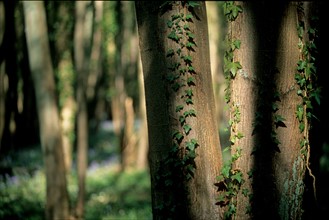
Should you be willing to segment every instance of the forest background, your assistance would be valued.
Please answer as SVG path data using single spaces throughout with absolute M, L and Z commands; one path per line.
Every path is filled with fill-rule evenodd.
M 67 180 L 69 201 L 75 215 L 89 219 L 152 219 L 151 194 L 151 185 L 147 158 L 148 150 L 148 138 L 143 78 L 135 13 L 134 1 L 44 1 L 44 8 L 35 8 L 23 5 L 23 1 L 0 1 L 0 41 L 1 45 L 0 64 L 0 218 L 31 219 L 44 219 L 45 208 L 51 201 L 46 202 L 47 186 L 46 179 L 64 173 Z M 313 120 L 310 132 L 311 151 L 310 166 L 316 178 L 317 205 L 313 196 L 313 179 L 307 174 L 305 178 L 306 185 L 303 205 L 305 218 L 314 216 L 314 208 L 319 214 L 328 211 L 329 202 L 328 176 L 329 172 L 328 107 L 328 91 L 325 58 L 322 51 L 318 57 L 318 83 L 321 88 L 320 105 L 314 105 L 314 114 L 317 120 Z M 229 112 L 225 100 L 225 79 L 223 67 L 225 48 L 226 25 L 223 10 L 224 2 L 206 1 L 208 22 L 212 80 L 216 106 L 216 120 L 223 150 L 230 145 Z M 45 19 L 35 18 L 34 25 L 45 28 L 43 40 L 49 44 L 49 53 L 42 53 L 39 65 L 49 74 L 51 79 L 39 79 L 42 85 L 49 84 L 51 89 L 38 91 L 36 81 L 33 77 L 31 59 L 34 55 L 32 49 L 28 46 L 27 31 L 34 14 L 45 14 Z M 47 161 L 43 156 L 41 144 L 49 137 L 62 139 L 64 152 L 63 166 L 53 167 L 49 177 L 46 177 L 45 165 Z M 40 121 L 40 105 L 36 100 L 52 89 L 53 105 L 57 112 L 46 116 Z M 325 11 L 319 10 L 319 49 L 325 51 L 327 37 L 324 25 Z M 48 127 L 42 127 L 42 122 L 50 118 L 55 119 Z M 230 156 L 227 151 L 223 152 L 224 160 L 229 160 Z M 59 159 L 54 156 L 49 161 Z

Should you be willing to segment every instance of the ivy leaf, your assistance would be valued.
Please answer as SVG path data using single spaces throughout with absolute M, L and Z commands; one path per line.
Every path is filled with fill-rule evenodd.
M 168 20 L 167 23 L 167 27 L 170 28 L 173 26 L 173 22 L 170 20 Z
M 281 127 L 287 127 L 284 122 L 285 121 L 285 117 L 284 119 L 281 115 L 275 115 L 274 118 L 274 122 L 276 126 L 276 128 Z
M 184 116 L 180 116 L 179 119 L 180 123 L 183 124 L 184 124 L 186 120 Z
M 190 87 L 190 85 L 195 85 L 195 78 L 193 77 L 188 77 L 187 79 L 187 83 Z
M 231 178 L 234 182 L 235 179 L 240 185 L 243 179 L 242 178 L 242 173 L 243 172 L 240 171 L 236 172 L 233 176 L 232 174 Z
M 174 54 L 174 50 L 173 49 L 169 49 L 166 54 L 167 57 L 173 56 Z
M 194 104 L 193 100 L 191 98 L 187 98 L 185 101 L 186 104 Z
M 184 137 L 183 134 L 176 130 L 173 132 L 173 138 L 174 138 L 179 142 L 181 142 Z
M 300 123 L 303 119 L 304 110 L 302 105 L 298 105 L 297 107 L 296 114 L 298 120 Z
M 176 106 L 176 112 L 181 112 L 179 111 L 183 110 L 184 106 L 183 105 L 180 105 Z
M 188 1 L 187 4 L 188 6 L 193 8 L 193 7 L 201 5 L 197 2 L 195 1 Z
M 192 89 L 189 89 L 185 90 L 185 92 L 187 97 L 192 97 L 193 95 L 193 90 Z
M 196 46 L 195 43 L 191 42 L 187 42 L 186 47 L 189 49 L 193 49 L 193 46 Z
M 171 31 L 171 32 L 168 36 L 168 38 L 177 42 L 178 42 L 179 38 L 177 34 L 176 35 L 175 31 Z
M 183 126 L 183 129 L 186 135 L 187 134 L 188 134 L 191 130 L 192 129 L 190 125 L 186 124 Z
M 235 49 L 239 49 L 241 44 L 241 41 L 239 40 L 235 40 L 232 42 L 231 49 L 233 52 Z
M 189 13 L 189 14 L 186 15 L 186 20 L 192 19 L 193 17 L 193 15 Z
M 187 55 L 183 57 L 184 61 L 191 63 L 192 61 L 192 57 L 188 55 Z
M 229 69 L 230 71 L 234 79 L 234 77 L 235 77 L 238 70 L 242 68 L 241 64 L 238 62 L 232 62 L 231 64 L 230 62 Z
M 187 32 L 187 36 L 192 39 L 196 38 L 195 37 L 195 35 L 193 33 L 189 32 Z
M 244 136 L 241 132 L 237 132 L 239 133 L 235 136 L 239 139 L 240 139 L 244 137 Z
M 183 115 L 184 115 L 184 117 L 192 116 L 196 116 L 196 111 L 193 109 L 189 109 L 191 110 L 185 111 Z

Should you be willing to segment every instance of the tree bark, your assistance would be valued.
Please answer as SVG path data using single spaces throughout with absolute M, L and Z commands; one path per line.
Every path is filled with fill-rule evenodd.
M 204 2 L 200 2 L 200 5 L 195 7 L 191 13 L 195 16 L 189 27 L 195 35 L 196 48 L 189 54 L 192 58 L 195 69 L 195 84 L 173 91 L 172 86 L 166 79 L 170 72 L 168 68 L 174 62 L 165 55 L 171 47 L 175 51 L 179 49 L 173 41 L 167 38 L 170 32 L 166 23 L 173 16 L 182 13 L 187 13 L 187 6 L 183 7 L 180 2 L 174 2 L 171 7 L 160 7 L 162 3 L 137 1 L 136 7 L 140 45 L 144 77 L 149 138 L 149 161 L 152 187 L 152 207 L 154 219 L 180 218 L 191 219 L 218 219 L 220 215 L 220 208 L 214 205 L 216 198 L 215 180 L 221 166 L 221 154 L 218 133 L 215 118 L 215 105 L 211 79 L 206 10 Z M 188 111 L 194 108 L 196 112 L 196 116 L 187 117 L 186 120 L 192 129 L 185 134 L 181 143 L 189 142 L 192 138 L 199 143 L 195 150 L 196 156 L 193 161 L 195 169 L 191 179 L 187 180 L 189 173 L 180 169 L 175 169 L 177 164 L 183 163 L 186 150 L 185 146 L 179 146 L 178 154 L 172 154 L 173 149 L 177 149 L 173 145 L 177 144 L 172 133 L 177 134 L 177 130 L 183 132 L 178 122 L 180 115 L 176 108 L 183 104 L 181 97 L 187 88 L 193 89 L 193 104 L 186 105 L 184 111 Z M 173 167 L 170 161 L 174 161 Z
M 301 219 L 302 214 L 302 200 L 304 188 L 304 179 L 306 167 L 306 157 L 302 153 L 300 143 L 304 136 L 299 130 L 299 123 L 296 116 L 296 107 L 303 101 L 297 93 L 298 87 L 295 80 L 296 67 L 299 59 L 297 27 L 297 3 L 280 3 L 270 4 L 263 2 L 252 3 L 248 2 L 239 2 L 243 10 L 239 15 L 236 20 L 231 23 L 229 31 L 233 39 L 241 39 L 241 47 L 234 52 L 234 61 L 239 61 L 242 67 L 237 73 L 232 82 L 231 113 L 231 120 L 235 118 L 238 108 L 239 122 L 232 126 L 231 140 L 233 140 L 232 155 L 241 149 L 240 157 L 234 162 L 233 169 L 242 171 L 243 177 L 243 183 L 236 198 L 237 206 L 235 217 L 239 219 Z M 238 133 L 242 134 L 243 138 L 236 138 Z M 271 6 L 272 11 L 265 10 Z M 262 32 L 262 37 L 258 34 Z
M 32 2 L 27 1 L 23 2 L 25 17 L 26 34 L 28 49 L 29 61 L 36 92 L 37 107 L 40 126 L 40 134 L 45 166 L 46 180 L 47 184 L 46 219 L 69 219 L 69 203 L 65 169 L 63 157 L 63 148 L 62 143 L 58 109 L 56 104 L 55 93 L 55 88 L 54 77 L 49 48 L 45 11 L 43 2 Z
M 78 1 L 76 4 L 75 16 L 76 14 L 76 21 L 74 33 L 74 54 L 75 66 L 78 77 L 77 78 L 77 87 L 76 91 L 77 107 L 77 158 L 78 180 L 79 190 L 75 210 L 76 219 L 82 219 L 84 214 L 85 198 L 85 187 L 86 171 L 88 163 L 87 153 L 88 155 L 88 123 L 87 100 L 86 94 L 88 71 L 88 64 L 90 60 L 89 51 L 90 51 L 92 23 L 92 11 L 87 9 L 88 4 L 90 4 L 90 1 Z

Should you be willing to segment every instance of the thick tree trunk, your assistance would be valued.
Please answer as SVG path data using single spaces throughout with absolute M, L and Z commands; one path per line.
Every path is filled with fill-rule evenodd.
M 27 1 L 23 2 L 25 17 L 25 26 L 30 66 L 35 87 L 38 113 L 40 125 L 40 135 L 44 158 L 47 186 L 46 215 L 46 219 L 69 219 L 69 204 L 65 171 L 63 156 L 63 150 L 59 117 L 58 111 L 55 98 L 55 87 L 53 70 L 50 55 L 48 40 L 46 21 L 45 11 L 43 2 L 32 2 Z
M 238 2 L 242 6 L 243 12 L 230 24 L 229 34 L 232 38 L 241 40 L 240 48 L 234 51 L 234 61 L 240 62 L 242 68 L 238 70 L 232 82 L 231 113 L 232 129 L 231 140 L 233 140 L 232 155 L 236 153 L 241 149 L 239 158 L 234 162 L 234 171 L 241 170 L 243 178 L 243 183 L 236 198 L 237 209 L 235 214 L 237 219 L 300 219 L 302 211 L 302 199 L 304 188 L 303 182 L 306 168 L 306 157 L 302 153 L 301 142 L 305 135 L 300 133 L 298 121 L 296 117 L 296 111 L 298 104 L 302 103 L 302 99 L 297 93 L 298 87 L 295 80 L 296 67 L 299 57 L 297 27 L 297 3 L 280 3 L 270 4 L 263 2 L 252 3 L 248 2 Z M 271 13 L 265 8 L 272 7 Z M 262 37 L 257 34 L 262 32 Z
M 255 38 L 256 34 L 253 25 L 252 14 L 248 8 L 244 7 L 246 3 L 241 3 L 243 10 L 243 12 L 239 14 L 236 20 L 229 24 L 228 33 L 229 36 L 232 41 L 237 40 L 241 40 L 241 48 L 234 50 L 234 62 L 239 62 L 242 67 L 231 82 L 231 94 L 229 106 L 230 106 L 231 136 L 230 140 L 232 144 L 231 149 L 232 159 L 237 155 L 241 155 L 233 164 L 232 170 L 237 171 L 241 171 L 244 183 L 242 185 L 238 193 L 236 200 L 236 205 L 237 209 L 236 214 L 236 219 L 250 219 L 250 215 L 246 214 L 251 205 L 249 196 L 252 194 L 252 179 L 248 178 L 248 172 L 252 170 L 254 166 L 253 157 L 251 156 L 255 146 L 255 142 L 253 134 L 253 124 L 255 120 L 255 107 L 257 95 L 256 81 L 255 83 L 257 64 L 256 55 L 257 51 Z M 247 191 L 249 195 L 245 196 L 242 194 L 242 190 Z
M 136 2 L 136 8 L 144 76 L 149 138 L 149 161 L 151 173 L 153 215 L 155 219 L 181 218 L 190 219 L 220 219 L 220 207 L 213 205 L 216 201 L 216 190 L 214 186 L 216 177 L 219 173 L 221 162 L 221 154 L 217 127 L 215 117 L 215 105 L 211 79 L 206 10 L 203 2 L 198 6 L 194 7 L 193 12 L 189 12 L 180 2 L 175 2 L 170 6 L 161 7 L 161 2 L 143 2 Z M 169 67 L 174 63 L 179 62 L 179 56 L 167 57 L 167 52 L 171 49 L 180 53 L 178 44 L 167 37 L 171 32 L 167 22 L 181 13 L 185 16 L 189 13 L 194 13 L 193 22 L 189 22 L 189 28 L 195 37 L 195 45 L 194 50 L 190 51 L 183 47 L 182 54 L 189 54 L 192 61 L 195 73 L 191 74 L 191 78 L 185 78 L 188 74 L 178 76 L 183 80 L 176 83 L 170 82 L 166 79 L 170 78 L 172 72 Z M 183 120 L 182 112 L 190 113 L 185 119 L 185 128 L 180 127 Z M 189 84 L 179 88 L 174 86 L 185 81 L 190 79 Z M 193 101 L 187 98 L 184 103 L 182 97 L 190 96 Z M 183 169 L 185 165 L 189 167 L 187 171 Z M 181 66 L 187 65 L 181 62 Z M 192 144 L 195 140 L 197 145 Z M 195 149 L 186 150 L 190 147 Z M 189 91 L 187 95 L 184 90 Z

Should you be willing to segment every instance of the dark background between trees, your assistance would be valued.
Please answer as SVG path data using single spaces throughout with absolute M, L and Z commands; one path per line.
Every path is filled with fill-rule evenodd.
M 27 44 L 27 14 L 21 1 L 0 1 L 0 195 L 0 218 L 19 219 L 44 219 L 45 209 L 53 204 L 46 195 L 46 185 L 52 187 L 52 178 L 60 172 L 66 173 L 67 195 L 69 203 L 68 211 L 77 218 L 94 219 L 108 218 L 113 219 L 152 219 L 151 194 L 151 185 L 147 158 L 148 148 L 148 138 L 143 77 L 139 51 L 139 44 L 135 14 L 135 6 L 133 1 L 44 1 L 45 17 L 49 54 L 43 54 L 43 58 L 51 60 L 50 67 L 54 85 L 53 94 L 59 120 L 59 133 L 63 149 L 63 169 L 59 170 L 58 162 L 52 163 L 54 174 L 44 168 L 47 160 L 41 146 L 42 140 L 41 122 L 38 115 L 36 80 L 32 76 L 31 51 Z M 321 105 L 314 104 L 314 114 L 318 120 L 313 120 L 310 132 L 310 143 L 311 149 L 310 166 L 316 178 L 317 202 L 313 196 L 312 178 L 306 173 L 305 180 L 306 184 L 303 203 L 304 220 L 325 215 L 329 209 L 329 190 L 328 186 L 329 160 L 329 117 L 328 80 L 326 56 L 328 35 L 326 31 L 327 3 L 318 1 L 319 30 L 318 51 L 316 58 L 318 85 L 321 89 Z M 229 114 L 224 99 L 225 80 L 223 70 L 225 23 L 222 7 L 223 1 L 206 1 L 209 33 L 211 71 L 216 107 L 216 119 L 222 150 L 229 145 L 229 132 L 225 131 L 229 120 Z M 230 156 L 223 153 L 224 160 Z M 46 70 L 39 73 L 45 74 Z

